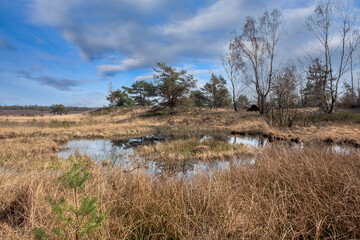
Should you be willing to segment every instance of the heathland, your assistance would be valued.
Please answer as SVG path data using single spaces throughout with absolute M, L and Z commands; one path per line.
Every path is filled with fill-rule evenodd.
M 198 108 L 170 114 L 152 112 L 147 108 L 120 108 L 116 109 L 105 109 L 76 114 L 35 116 L 0 116 L 0 239 L 34 239 L 34 228 L 42 228 L 51 239 L 55 239 L 55 234 L 50 231 L 59 224 L 49 199 L 64 199 L 72 205 L 76 204 L 73 192 L 63 187 L 58 177 L 68 171 L 74 163 L 80 163 L 83 169 L 91 173 L 91 177 L 79 194 L 89 196 L 97 196 L 97 211 L 106 213 L 106 218 L 94 231 L 83 235 L 83 239 L 325 239 L 356 239 L 360 238 L 360 125 L 360 113 L 348 110 L 339 110 L 329 114 L 320 113 L 315 109 L 299 110 L 291 127 L 282 128 L 269 125 L 265 117 L 243 110 L 236 112 L 230 109 L 212 109 Z M 228 167 L 199 172 L 185 178 L 168 171 L 156 176 L 140 167 L 130 171 L 119 165 L 100 164 L 89 156 L 77 153 L 65 159 L 57 154 L 68 141 L 79 139 L 127 139 L 158 134 L 165 136 L 176 136 L 160 142 L 134 148 L 134 157 L 163 164 L 188 161 L 229 162 Z M 282 144 L 256 148 L 240 144 L 235 145 L 215 138 L 196 138 L 199 134 L 203 136 L 222 135 L 235 135 L 258 136 L 279 143 L 295 142 L 298 147 L 288 147 Z M 68 238 L 73 239 L 78 229 L 65 224 L 62 230 Z M 337 151 L 331 146 L 340 146 L 347 151 Z M 242 157 L 252 160 L 238 164 Z

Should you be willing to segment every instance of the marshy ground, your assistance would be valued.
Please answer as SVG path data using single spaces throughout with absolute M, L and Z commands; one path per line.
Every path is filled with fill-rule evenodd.
M 268 125 L 265 119 L 256 113 L 238 112 L 223 109 L 211 110 L 201 108 L 170 115 L 154 114 L 145 109 L 127 109 L 107 110 L 59 116 L 37 116 L 33 117 L 11 116 L 0 116 L 0 239 L 32 239 L 31 231 L 35 226 L 50 230 L 57 224 L 46 199 L 47 195 L 55 199 L 63 197 L 72 202 L 72 193 L 63 188 L 57 179 L 60 174 L 70 168 L 72 163 L 81 162 L 93 175 L 83 191 L 85 195 L 98 196 L 100 210 L 109 212 L 101 228 L 90 238 L 99 239 L 305 239 L 360 239 L 360 155 L 358 147 L 360 142 L 360 112 L 338 111 L 331 115 L 324 115 L 313 109 L 301 110 L 291 128 L 278 128 Z M 116 159 L 131 158 L 138 161 L 129 168 L 111 162 L 110 158 L 97 161 L 89 154 L 70 154 L 65 157 L 60 154 L 70 141 L 101 141 L 106 152 L 116 145 L 121 150 L 114 151 Z M 173 174 L 180 169 L 172 166 L 185 162 L 198 163 L 229 163 L 224 167 L 206 168 L 206 171 L 198 171 L 190 177 L 181 178 Z M 270 135 L 276 140 L 271 146 L 255 147 L 244 144 L 231 137 L 235 132 L 238 136 L 257 137 L 265 141 Z M 151 174 L 142 166 L 148 162 L 160 164 L 165 171 L 158 175 Z M 347 151 L 337 151 L 326 145 L 330 143 L 345 147 Z M 132 149 L 125 157 L 122 149 Z M 297 147 L 290 147 L 289 142 L 297 142 Z

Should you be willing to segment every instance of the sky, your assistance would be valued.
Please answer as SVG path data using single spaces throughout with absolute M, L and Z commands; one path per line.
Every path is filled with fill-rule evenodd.
M 305 20 L 314 10 L 317 1 L 311 0 L 147 0 L 0 0 L 0 105 L 41 105 L 62 104 L 69 106 L 101 107 L 108 104 L 106 97 L 111 81 L 114 89 L 129 86 L 137 80 L 152 80 L 153 68 L 158 60 L 179 69 L 185 69 L 197 79 L 199 88 L 210 79 L 211 73 L 224 74 L 219 57 L 226 52 L 231 31 L 240 31 L 246 16 L 260 17 L 265 10 L 281 9 L 285 23 L 285 34 L 279 44 L 277 56 L 283 62 L 290 61 L 302 56 L 314 46 L 316 41 L 304 27 Z M 360 8 L 360 1 L 356 0 L 357 7 Z

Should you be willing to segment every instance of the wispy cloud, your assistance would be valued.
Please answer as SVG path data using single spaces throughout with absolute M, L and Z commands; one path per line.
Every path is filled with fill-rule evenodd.
M 45 69 L 45 66 L 43 65 L 39 65 L 35 64 L 31 66 L 30 69 L 32 71 L 41 71 Z
M 77 80 L 73 80 L 62 78 L 58 78 L 50 76 L 45 75 L 39 76 L 35 76 L 31 74 L 31 73 L 24 70 L 19 70 L 21 71 L 18 71 L 19 76 L 23 77 L 30 80 L 35 81 L 41 84 L 42 85 L 49 86 L 59 90 L 66 91 L 70 91 L 74 87 L 81 85 L 84 82 Z
M 42 39 L 38 37 L 34 36 L 34 39 L 35 43 L 39 44 L 40 45 L 46 44 L 44 43 L 46 42 Z
M 135 81 L 139 81 L 143 80 L 147 81 L 148 80 L 152 80 L 153 78 L 153 74 L 149 74 L 151 73 L 144 75 L 142 75 L 135 77 Z
M 17 50 L 17 48 L 13 45 L 7 41 L 2 38 L 0 38 L 0 49 L 2 49 L 12 51 Z

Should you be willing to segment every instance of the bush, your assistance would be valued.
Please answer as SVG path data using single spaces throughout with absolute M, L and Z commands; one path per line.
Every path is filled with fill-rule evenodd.
M 360 114 L 358 113 L 350 112 L 346 111 L 343 111 L 339 112 L 333 112 L 332 114 L 322 113 L 324 112 L 298 114 L 297 118 L 295 120 L 296 123 L 302 125 L 307 126 L 318 123 L 325 123 L 323 122 L 330 123 L 360 123 Z
M 68 128 L 71 127 L 71 124 L 67 121 L 66 120 L 62 121 L 55 120 L 51 120 L 50 124 L 49 122 L 49 127 L 57 128 L 60 127 Z
M 297 109 L 283 108 L 277 109 L 279 108 L 273 108 L 266 112 L 266 120 L 268 124 L 272 126 L 285 127 L 292 127 L 293 124 L 298 114 Z
M 31 122 L 32 127 L 33 126 L 36 126 L 37 125 L 37 121 L 34 117 Z

